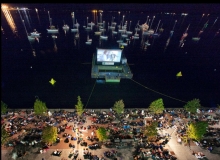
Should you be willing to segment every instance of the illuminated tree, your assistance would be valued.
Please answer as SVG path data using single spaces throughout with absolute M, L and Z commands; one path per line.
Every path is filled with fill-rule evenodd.
M 43 128 L 42 135 L 42 141 L 47 143 L 52 144 L 56 142 L 57 134 L 58 136 L 57 131 L 57 127 L 51 126 L 45 126 L 47 127 Z
M 117 114 L 118 115 L 122 114 L 124 111 L 124 105 L 125 107 L 123 100 L 118 100 L 120 101 L 116 101 L 113 107 L 113 109 Z
M 102 142 L 108 139 L 107 133 L 108 133 L 106 129 L 103 127 L 99 127 L 97 131 L 96 129 L 96 136 L 100 139 L 98 140 Z
M 199 141 L 207 131 L 208 123 L 207 121 L 197 121 L 199 122 L 194 122 L 190 124 L 189 125 L 187 129 L 187 135 L 189 135 L 189 138 L 194 139 Z
M 1 113 L 4 114 L 6 113 L 8 109 L 7 104 L 5 104 L 2 100 L 1 102 Z
M 9 133 L 6 131 L 5 126 L 6 125 L 2 125 L 1 128 L 1 145 L 3 145 L 7 143 L 10 137 Z
M 197 108 L 198 110 L 201 106 L 200 101 L 199 99 L 194 99 L 190 101 L 189 100 L 185 106 L 184 104 L 184 109 L 189 112 L 192 113 L 196 113 L 197 112 Z
M 199 141 L 201 140 L 204 135 L 207 131 L 208 123 L 207 121 L 197 121 L 199 122 L 194 122 L 190 123 L 187 127 L 186 133 L 183 138 L 183 140 L 185 143 L 189 143 L 191 139 L 193 139 Z
M 159 99 L 158 99 L 152 102 L 149 107 L 149 111 L 150 111 L 156 114 L 163 113 L 164 108 L 164 104 L 162 98 L 161 98 Z
M 81 100 L 81 97 L 79 96 L 78 95 L 77 100 L 78 100 L 76 105 L 75 106 L 76 111 L 79 117 L 80 116 L 81 116 L 84 111 L 84 107 L 83 109 L 84 106 Z
M 36 99 L 34 105 L 34 111 L 36 115 L 43 115 L 47 114 L 47 110 L 46 103 L 43 102 L 38 99 Z
M 152 141 L 156 139 L 157 133 L 158 122 L 156 121 L 153 122 L 149 125 L 146 126 L 143 133 L 148 139 L 150 141 Z

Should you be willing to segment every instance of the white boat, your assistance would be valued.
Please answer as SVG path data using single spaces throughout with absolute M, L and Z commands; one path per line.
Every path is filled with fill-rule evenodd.
M 133 39 L 139 39 L 139 36 L 133 36 Z
M 63 30 L 69 30 L 69 26 L 65 24 L 63 27 Z
M 130 35 L 134 32 L 131 31 L 126 31 L 126 34 Z
M 154 30 L 152 29 L 151 28 L 148 32 L 148 33 L 153 34 L 154 34 Z
M 92 41 L 88 41 L 84 43 L 88 44 L 86 45 L 91 45 Z
M 114 22 L 113 21 L 112 26 L 116 26 L 116 24 L 118 23 Z
M 123 40 L 117 40 L 117 43 L 123 43 Z
M 108 39 L 108 36 L 100 36 L 101 39 L 106 40 Z
M 199 41 L 200 39 L 200 37 L 193 37 L 192 40 L 195 41 Z
M 120 45 L 125 46 L 129 45 L 126 43 L 120 43 Z
M 109 29 L 114 30 L 115 28 L 115 26 L 110 26 Z
M 39 37 L 41 33 L 36 32 L 32 32 L 31 35 L 31 36 L 35 37 Z
M 87 26 L 94 26 L 96 24 L 92 22 L 87 24 L 89 25 Z
M 37 30 L 35 28 L 34 31 L 29 34 L 33 37 L 39 37 L 41 33 L 37 32 Z
M 52 18 L 50 18 L 50 15 L 48 10 L 49 19 L 50 25 L 48 30 L 47 28 L 48 33 L 58 33 L 59 32 L 58 29 L 57 30 L 53 24 L 52 26 Z
M 112 33 L 116 35 L 118 32 L 114 31 Z
M 123 38 L 127 38 L 129 36 L 125 34 L 122 34 L 122 36 Z
M 120 30 L 122 29 L 118 30 L 119 33 L 124 32 L 126 32 L 126 30 L 122 30 L 124 29 Z
M 71 32 L 76 32 L 80 31 L 76 28 L 72 29 L 71 28 Z
M 102 28 L 98 29 L 102 32 L 104 32 L 106 30 Z
M 108 36 L 106 36 L 104 33 L 106 30 L 104 27 L 105 26 L 105 23 L 103 23 L 103 31 L 102 31 L 103 35 L 100 35 L 100 39 L 102 39 L 102 40 L 107 40 L 108 39 Z M 104 22 L 104 21 L 103 21 Z M 101 30 L 101 29 L 100 30 Z
M 96 34 L 94 35 L 96 35 L 100 36 L 101 34 L 102 33 L 98 31 L 94 33 Z
M 28 36 L 28 40 L 32 42 L 36 41 L 35 40 L 35 37 L 31 36 Z
M 51 25 L 49 29 L 47 29 L 48 33 L 59 33 L 59 30 L 55 28 L 56 27 L 52 25 L 52 27 Z
M 58 37 L 56 35 L 52 35 L 52 39 L 53 37 L 54 39 Z

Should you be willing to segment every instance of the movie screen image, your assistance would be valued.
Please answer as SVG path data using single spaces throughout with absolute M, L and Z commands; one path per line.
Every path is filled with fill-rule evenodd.
M 97 49 L 97 62 L 120 62 L 121 58 L 121 56 L 122 50 L 118 49 Z

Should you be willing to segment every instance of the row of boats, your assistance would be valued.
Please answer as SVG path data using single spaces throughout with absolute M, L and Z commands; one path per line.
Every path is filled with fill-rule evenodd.
M 94 34 L 100 37 L 101 40 L 108 40 L 108 36 L 104 33 L 106 33 L 106 30 L 111 31 L 112 35 L 119 35 L 120 39 L 116 42 L 118 42 L 120 46 L 125 46 L 129 43 L 126 43 L 131 39 L 129 38 L 135 39 L 139 39 L 139 31 L 141 32 L 141 36 L 149 37 L 150 36 L 159 37 L 160 34 L 163 30 L 161 25 L 161 27 L 157 33 L 160 23 L 160 19 L 157 26 L 155 30 L 151 28 L 153 22 L 152 20 L 150 25 L 150 21 L 146 21 L 144 24 L 140 25 L 138 20 L 137 26 L 136 24 L 134 33 L 133 35 L 133 31 L 130 30 L 131 22 L 131 20 L 129 25 L 128 27 L 128 22 L 123 19 L 119 25 L 118 26 L 116 22 L 114 22 L 114 17 L 111 22 L 111 23 L 107 25 L 107 30 L 106 27 L 106 23 L 105 21 L 101 21 L 101 17 L 99 22 L 96 23 L 96 24 L 92 22 L 88 23 L 88 16 L 87 18 L 87 22 L 86 26 L 84 25 L 83 27 L 87 33 L 87 39 L 86 44 L 91 44 L 93 40 L 89 38 L 89 32 L 96 28 L 96 31 L 94 31 Z M 79 29 L 80 25 L 75 18 L 74 12 L 71 13 L 71 14 L 73 22 L 73 28 L 71 28 L 71 32 L 75 32 L 75 38 L 79 38 Z M 50 25 L 48 29 L 47 28 L 47 32 L 53 35 L 59 33 L 59 29 L 55 27 L 52 23 L 52 18 L 50 17 L 49 10 L 48 12 Z M 30 41 L 31 40 L 37 40 L 39 43 L 39 40 L 41 33 L 37 32 L 35 28 L 34 31 L 30 33 L 28 37 Z M 62 28 L 63 29 L 65 33 L 70 30 L 70 26 L 64 23 L 64 24 Z M 147 40 L 146 45 L 150 45 Z

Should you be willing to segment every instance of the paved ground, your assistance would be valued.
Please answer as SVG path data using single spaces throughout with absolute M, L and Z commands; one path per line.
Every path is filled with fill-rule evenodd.
M 192 143 L 190 149 L 189 146 L 185 146 L 182 144 L 178 144 L 176 138 L 175 134 L 175 130 L 174 128 L 170 128 L 165 131 L 163 131 L 163 134 L 168 133 L 171 135 L 171 139 L 167 145 L 165 146 L 169 151 L 173 151 L 178 159 L 179 160 L 194 160 L 198 159 L 193 155 L 192 156 L 192 151 L 199 151 L 203 152 L 206 156 L 206 159 L 211 160 L 220 160 L 220 146 L 217 151 L 213 151 L 217 153 L 215 154 L 211 153 L 207 150 L 205 150 L 196 145 Z M 49 149 L 48 149 L 46 153 L 40 154 L 38 152 L 39 148 L 33 148 L 29 150 L 27 155 L 20 159 L 27 160 L 42 160 L 43 157 L 46 160 L 69 160 L 73 158 L 68 158 L 69 153 L 74 150 L 73 149 L 69 149 L 68 143 L 63 143 L 61 139 L 61 144 L 60 142 L 57 146 L 53 146 Z M 121 160 L 133 160 L 133 158 L 132 154 L 134 150 L 133 147 L 129 149 L 117 149 L 118 153 L 117 159 Z M 12 149 L 7 149 L 7 150 L 2 148 L 1 153 L 2 151 L 1 158 L 3 160 L 13 160 L 12 155 Z M 102 147 L 104 148 L 96 150 L 91 150 L 91 151 L 93 155 L 97 155 L 99 157 L 103 156 L 103 152 L 105 151 L 112 150 L 112 149 Z M 76 144 L 76 148 L 79 152 L 78 160 L 81 158 L 83 160 L 83 148 L 86 148 Z M 54 150 L 56 150 L 57 149 L 62 150 L 62 156 L 60 157 L 53 156 L 51 155 Z M 66 130 L 65 133 L 68 133 L 74 135 L 75 133 L 71 130 Z M 83 133 L 85 137 L 86 136 L 90 134 L 89 131 L 84 131 Z M 85 125 L 90 125 L 91 123 L 88 116 L 87 118 L 87 124 Z

